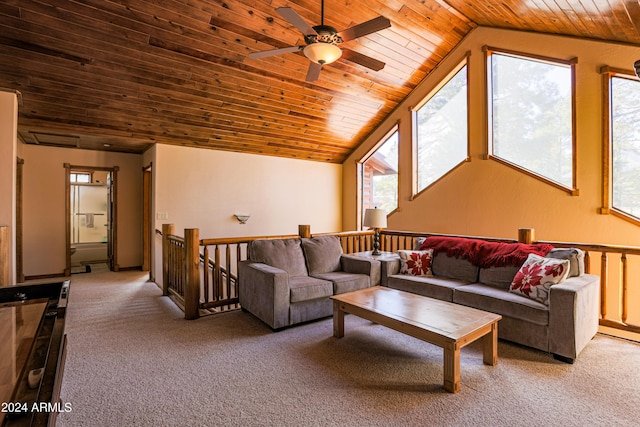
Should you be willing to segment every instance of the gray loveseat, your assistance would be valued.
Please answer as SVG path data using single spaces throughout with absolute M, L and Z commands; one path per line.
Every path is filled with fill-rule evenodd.
M 239 283 L 239 302 L 243 309 L 253 314 L 274 329 L 278 329 L 295 324 L 332 315 L 333 307 L 330 296 L 380 284 L 380 261 L 344 254 L 338 238 L 330 235 L 311 238 L 257 240 L 250 242 L 248 249 L 248 260 L 239 263 L 238 271 Z
M 482 260 L 472 257 L 473 261 L 462 256 L 453 256 L 441 247 L 433 252 L 431 263 L 431 276 L 400 274 L 401 258 L 383 262 L 382 284 L 389 287 L 480 309 L 502 315 L 498 330 L 500 338 L 552 353 L 558 359 L 571 364 L 597 332 L 599 319 L 599 295 L 600 281 L 598 276 L 584 273 L 584 253 L 577 249 L 552 249 L 545 257 L 569 259 L 569 277 L 549 288 L 547 304 L 510 291 L 510 286 L 522 264 L 482 267 Z M 421 249 L 428 249 L 424 242 L 417 242 Z

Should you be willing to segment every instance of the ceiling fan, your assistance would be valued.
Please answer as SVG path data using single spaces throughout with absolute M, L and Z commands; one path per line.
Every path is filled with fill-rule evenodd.
M 383 62 L 346 48 L 339 48 L 339 44 L 391 27 L 390 19 L 381 16 L 354 26 L 339 32 L 332 26 L 324 25 L 324 0 L 321 0 L 321 24 L 312 27 L 296 12 L 290 7 L 279 7 L 274 10 L 299 30 L 303 34 L 306 46 L 294 46 L 250 53 L 248 57 L 252 59 L 258 59 L 283 54 L 301 51 L 311 61 L 306 78 L 307 82 L 315 81 L 318 77 L 323 65 L 333 63 L 342 57 L 343 58 L 366 67 L 375 71 L 379 71 L 385 66 Z

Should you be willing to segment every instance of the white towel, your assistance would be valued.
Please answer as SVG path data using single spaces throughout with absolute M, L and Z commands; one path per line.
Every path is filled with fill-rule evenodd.
M 92 213 L 86 213 L 85 216 L 85 224 L 86 228 L 94 228 L 94 214 Z

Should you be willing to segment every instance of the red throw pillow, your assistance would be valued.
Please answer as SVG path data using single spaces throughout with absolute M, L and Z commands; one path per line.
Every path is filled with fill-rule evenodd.
M 551 286 L 559 283 L 565 280 L 569 273 L 569 268 L 570 264 L 569 260 L 562 260 L 542 257 L 535 254 L 529 254 L 527 259 L 514 278 L 509 288 L 510 292 L 522 295 L 547 305 L 549 304 L 549 294 Z
M 419 251 L 415 250 L 399 250 L 398 253 L 401 261 L 400 274 L 406 275 L 423 276 L 433 276 L 431 266 L 433 255 L 433 249 Z

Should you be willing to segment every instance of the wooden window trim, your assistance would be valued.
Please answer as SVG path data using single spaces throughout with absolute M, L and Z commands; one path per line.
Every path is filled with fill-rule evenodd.
M 613 207 L 612 196 L 613 191 L 612 187 L 613 183 L 612 146 L 613 142 L 612 137 L 612 128 L 611 124 L 612 104 L 611 79 L 614 77 L 625 78 L 631 80 L 640 81 L 633 70 L 628 70 L 604 66 L 599 69 L 602 78 L 603 124 L 602 145 L 603 149 L 602 153 L 602 168 L 603 172 L 602 187 L 602 206 L 599 210 L 599 213 L 605 215 L 611 214 L 617 217 L 634 224 L 640 226 L 640 219 L 630 214 Z
M 517 170 L 567 193 L 573 196 L 579 196 L 578 181 L 578 158 L 576 108 L 576 66 L 578 62 L 577 58 L 571 58 L 566 60 L 539 55 L 526 53 L 505 49 L 484 46 L 483 51 L 485 55 L 484 80 L 486 86 L 484 91 L 485 97 L 485 122 L 486 129 L 483 159 L 488 160 L 493 160 Z M 571 71 L 571 97 L 572 161 L 572 187 L 570 188 L 541 175 L 492 154 L 493 144 L 493 104 L 490 96 L 493 92 L 492 80 L 490 70 L 490 59 L 493 53 L 518 57 L 524 59 L 533 60 L 548 63 L 552 65 L 562 65 L 570 67 Z
M 434 88 L 414 106 L 410 107 L 412 132 L 412 149 L 411 153 L 412 177 L 411 200 L 414 200 L 428 189 L 465 163 L 471 162 L 471 144 L 469 135 L 471 103 L 469 86 L 470 84 L 470 60 L 471 52 L 469 51 L 464 56 Z M 466 65 L 467 96 L 467 154 L 466 158 L 429 185 L 422 189 L 418 189 L 418 172 L 417 121 L 416 117 L 419 110 L 448 83 Z
M 363 155 L 360 159 L 356 161 L 356 184 L 357 188 L 356 193 L 356 228 L 360 230 L 362 229 L 363 208 L 362 203 L 363 167 L 367 160 L 396 132 L 398 132 L 398 169 L 400 168 L 400 158 L 399 154 L 400 150 L 400 121 L 397 121 L 378 141 L 374 146 Z M 387 216 L 399 211 L 399 203 L 400 199 L 399 195 L 399 191 L 401 184 L 401 175 L 399 169 L 398 171 L 398 193 L 397 198 L 398 202 L 396 208 L 390 212 L 387 213 Z

